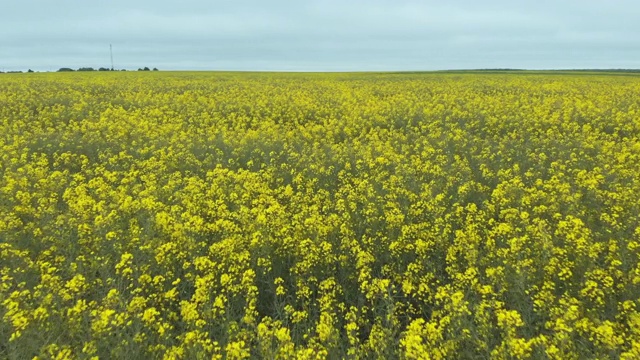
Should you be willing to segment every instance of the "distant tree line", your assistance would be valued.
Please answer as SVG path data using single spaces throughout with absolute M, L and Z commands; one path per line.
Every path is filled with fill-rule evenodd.
M 80 72 L 95 71 L 126 71 L 126 69 L 117 70 L 101 67 L 97 69 L 97 70 L 91 67 L 82 67 L 76 70 L 75 70 L 71 68 L 65 67 L 59 69 L 58 72 L 71 72 L 76 71 Z M 147 67 L 143 68 L 139 68 L 138 71 L 152 71 Z M 158 69 L 153 67 L 153 71 L 158 71 Z
M 623 72 L 636 73 L 640 72 L 640 69 L 569 69 L 565 71 L 587 72 Z
M 557 69 L 555 70 L 539 70 L 536 72 L 598 72 L 631 73 L 640 73 L 640 69 Z M 437 72 L 483 72 L 524 72 L 529 70 L 522 69 L 500 68 L 496 68 L 494 69 L 488 69 L 442 70 Z M 128 71 L 125 69 L 117 70 L 101 67 L 97 69 L 90 67 L 81 67 L 76 70 L 66 67 L 58 69 L 57 72 L 72 72 L 76 71 L 80 72 L 91 71 Z M 390 73 L 400 73 L 404 74 L 419 73 L 428 73 L 433 71 L 400 71 Z M 150 69 L 148 66 L 143 68 L 138 68 L 137 71 L 160 71 L 156 68 Z M 0 73 L 23 73 L 23 71 L 0 71 Z M 33 70 L 29 69 L 26 73 L 33 73 Z
M 83 67 L 76 69 L 78 70 L 67 67 L 64 67 L 57 70 L 57 72 L 73 72 L 77 71 L 78 72 L 101 71 L 128 71 L 125 69 L 116 70 L 102 67 L 96 69 L 89 67 Z M 148 66 L 143 68 L 139 68 L 138 71 L 160 71 L 156 68 L 150 69 Z M 15 71 L 0 71 L 0 75 L 2 73 L 12 74 L 10 73 L 25 73 L 22 71 L 19 70 Z M 30 73 L 34 73 L 33 69 L 29 69 L 25 72 Z

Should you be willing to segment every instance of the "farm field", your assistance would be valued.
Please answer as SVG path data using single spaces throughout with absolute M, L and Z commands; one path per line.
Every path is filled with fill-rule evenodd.
M 262 73 L 130 72 L 123 73 L 1 74 L 0 83 L 0 359 L 122 358 L 127 359 L 293 358 L 510 359 L 639 359 L 640 351 L 640 75 L 526 73 L 320 74 Z

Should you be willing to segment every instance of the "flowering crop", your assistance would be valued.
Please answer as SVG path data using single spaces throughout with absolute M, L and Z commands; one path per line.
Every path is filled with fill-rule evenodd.
M 0 358 L 232 358 L 395 358 L 418 359 L 465 358 L 640 359 L 640 78 L 634 76 L 535 74 L 353 74 L 89 73 L 4 75 L 0 81 Z

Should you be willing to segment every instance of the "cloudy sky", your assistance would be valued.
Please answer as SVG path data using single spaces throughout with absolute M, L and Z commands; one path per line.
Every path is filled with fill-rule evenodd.
M 113 45 L 115 68 L 135 69 L 145 66 L 179 70 L 367 71 L 374 70 L 423 70 L 497 68 L 551 69 L 556 68 L 640 68 L 640 2 L 636 0 L 543 0 L 531 1 L 509 0 L 410 1 L 392 0 L 310 0 L 306 1 L 230 0 L 137 1 L 3 0 L 0 4 L 0 70 L 56 70 L 61 67 L 110 67 L 109 44 Z

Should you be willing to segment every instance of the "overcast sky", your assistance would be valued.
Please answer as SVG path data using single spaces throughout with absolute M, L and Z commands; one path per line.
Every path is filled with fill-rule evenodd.
M 550 69 L 555 68 L 640 68 L 640 0 L 539 0 L 535 1 L 501 0 L 477 1 L 324 0 L 296 1 L 239 0 L 227 1 L 195 0 L 171 1 L 141 1 L 3 0 L 0 4 L 0 70 L 56 70 L 61 67 L 110 67 L 109 45 L 113 44 L 114 67 L 132 69 L 148 66 L 160 69 L 318 71 L 421 70 L 494 68 Z

